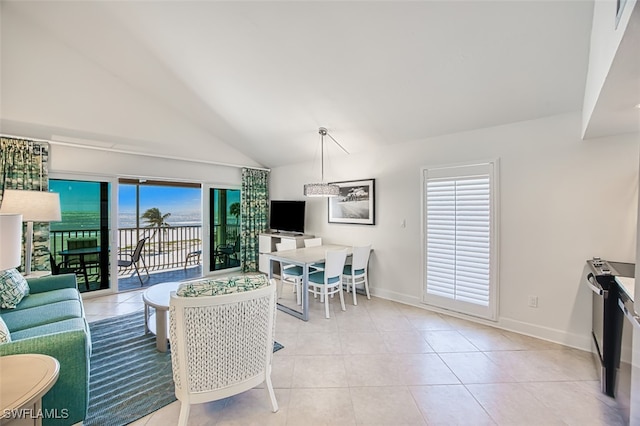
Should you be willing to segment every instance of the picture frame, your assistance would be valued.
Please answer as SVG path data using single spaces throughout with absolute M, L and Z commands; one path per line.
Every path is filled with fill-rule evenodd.
M 328 198 L 328 223 L 335 223 L 370 225 L 375 225 L 375 179 L 360 180 L 335 182 L 330 183 L 336 185 L 340 188 L 339 196 Z

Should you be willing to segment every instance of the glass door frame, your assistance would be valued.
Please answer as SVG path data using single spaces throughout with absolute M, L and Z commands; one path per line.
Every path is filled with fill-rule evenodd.
M 114 176 L 99 175 L 95 175 L 67 172 L 49 172 L 49 179 L 60 180 L 70 180 L 101 183 L 99 182 L 104 182 L 108 183 L 110 187 L 109 194 L 109 203 L 110 207 L 109 212 L 109 234 L 108 238 L 109 244 L 109 288 L 81 293 L 83 298 L 88 298 L 97 297 L 118 292 L 117 283 L 117 262 L 118 258 L 117 241 L 117 220 L 118 208 L 117 204 L 118 178 Z M 115 282 L 113 277 L 116 277 Z
M 203 276 L 212 276 L 226 274 L 233 272 L 237 272 L 241 271 L 241 266 L 217 270 L 211 270 L 211 264 L 210 260 L 212 251 L 216 248 L 211 246 L 211 236 L 214 224 L 211 221 L 211 199 L 210 195 L 213 189 L 217 189 L 236 190 L 241 191 L 241 185 L 220 184 L 206 183 L 202 185 L 202 200 L 203 204 L 202 208 L 203 220 L 203 254 L 202 258 L 203 266 Z

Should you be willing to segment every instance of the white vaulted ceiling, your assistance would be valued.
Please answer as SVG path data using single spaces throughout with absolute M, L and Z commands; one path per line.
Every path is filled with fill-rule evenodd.
M 4 133 L 23 133 L 80 144 L 94 144 L 126 150 L 236 163 L 252 163 L 270 167 L 308 161 L 318 154 L 318 126 L 324 126 L 352 153 L 384 145 L 577 111 L 582 107 L 587 69 L 593 4 L 589 1 L 473 1 L 239 2 L 196 1 L 44 2 L 2 2 L 2 124 Z

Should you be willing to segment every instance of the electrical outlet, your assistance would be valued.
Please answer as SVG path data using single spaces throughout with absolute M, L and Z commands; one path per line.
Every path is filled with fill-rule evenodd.
M 536 296 L 528 296 L 528 306 L 533 308 L 537 308 L 538 306 L 538 297 Z

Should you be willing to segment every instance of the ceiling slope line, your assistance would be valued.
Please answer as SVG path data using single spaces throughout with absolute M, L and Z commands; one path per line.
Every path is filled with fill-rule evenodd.
M 109 152 L 122 154 L 148 157 L 171 160 L 205 164 L 225 167 L 238 168 L 244 168 L 269 171 L 271 170 L 267 168 L 229 163 L 206 160 L 195 159 L 191 158 L 157 154 L 151 153 L 131 151 L 120 149 L 100 147 L 96 147 L 56 141 L 47 141 L 52 145 L 56 145 L 76 148 Z

